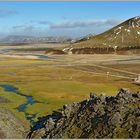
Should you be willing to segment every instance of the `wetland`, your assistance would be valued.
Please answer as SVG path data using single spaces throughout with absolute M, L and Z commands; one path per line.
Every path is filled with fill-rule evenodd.
M 9 51 L 11 52 L 5 53 L 0 55 L 0 106 L 13 113 L 17 119 L 21 121 L 23 125 L 29 129 L 31 125 L 33 130 L 40 129 L 49 118 L 55 118 L 59 117 L 59 110 L 65 104 L 69 104 L 80 101 L 89 97 L 90 92 L 94 92 L 98 94 L 103 93 L 107 93 L 107 96 L 115 96 L 119 89 L 123 87 L 128 88 L 133 91 L 140 91 L 140 86 L 133 83 L 134 78 L 137 78 L 140 73 L 140 56 L 136 54 L 130 55 L 103 54 L 85 55 L 80 54 L 68 55 L 46 55 L 39 52 L 33 53 L 25 53 L 21 54 Z M 57 113 L 55 112 L 53 111 L 58 111 Z M 109 75 L 107 74 L 109 71 Z

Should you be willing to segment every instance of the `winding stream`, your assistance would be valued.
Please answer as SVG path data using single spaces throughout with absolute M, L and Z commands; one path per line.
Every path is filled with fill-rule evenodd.
M 30 114 L 26 112 L 26 109 L 28 105 L 32 105 L 37 103 L 41 103 L 37 101 L 32 98 L 34 97 L 26 95 L 20 92 L 19 89 L 11 85 L 0 85 L 0 87 L 4 89 L 4 91 L 14 93 L 12 94 L 16 94 L 22 96 L 26 98 L 26 103 L 22 104 L 16 108 L 19 112 L 23 112 L 24 113 L 26 118 L 30 123 L 32 127 L 32 131 L 34 131 L 39 129 L 43 127 L 44 127 L 44 123 L 50 118 L 54 119 L 54 120 L 59 118 L 60 116 L 60 114 L 55 114 L 57 113 L 50 115 L 49 115 L 43 118 L 39 121 L 36 122 L 32 119 L 36 118 L 36 115 L 38 114 Z
M 18 90 L 19 89 L 11 85 L 0 85 L 0 87 L 4 89 L 4 91 L 14 93 L 18 95 L 22 96 L 26 98 L 26 103 L 22 104 L 16 108 L 19 112 L 23 112 L 25 115 L 26 119 L 30 121 L 31 125 L 33 122 L 33 120 L 36 116 L 36 114 L 29 114 L 26 112 L 26 108 L 28 105 L 32 105 L 36 103 L 38 103 L 38 101 L 34 100 L 32 96 L 29 96 L 22 93 Z
M 40 54 L 15 54 L 18 56 L 35 56 L 41 59 L 41 58 L 44 59 L 48 58 L 48 56 Z

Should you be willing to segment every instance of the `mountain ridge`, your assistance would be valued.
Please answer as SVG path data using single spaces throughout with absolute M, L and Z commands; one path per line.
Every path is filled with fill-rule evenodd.
M 52 36 L 44 37 L 29 36 L 21 35 L 10 35 L 8 36 L 7 36 L 3 38 L 0 40 L 0 44 L 25 44 L 40 43 L 61 43 L 71 41 L 71 40 L 70 38 L 61 36 L 59 37 Z
M 85 49 L 89 48 L 88 53 L 94 53 L 94 50 L 91 49 L 96 48 L 103 48 L 107 50 L 108 49 L 112 49 L 112 51 L 117 50 L 115 49 L 120 49 L 124 48 L 129 49 L 134 48 L 139 49 L 140 47 L 140 16 L 138 16 L 127 20 L 112 28 L 100 34 L 92 36 L 89 38 L 81 40 L 71 44 L 72 45 L 67 46 L 68 50 L 68 52 L 75 53 L 84 53 L 84 49 Z M 86 54 L 86 49 L 85 52 Z

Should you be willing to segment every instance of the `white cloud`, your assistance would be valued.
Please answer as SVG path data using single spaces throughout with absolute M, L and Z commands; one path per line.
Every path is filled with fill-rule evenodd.
M 50 24 L 50 28 L 74 28 L 87 27 L 91 26 L 95 27 L 96 25 L 96 27 L 103 26 L 114 26 L 120 23 L 120 20 L 108 19 L 110 20 L 92 20 L 78 21 L 71 21 L 63 22 L 56 24 L 52 23 L 54 24 Z
M 5 9 L 0 9 L 0 17 L 11 16 L 12 15 L 19 14 L 19 12 L 15 10 Z

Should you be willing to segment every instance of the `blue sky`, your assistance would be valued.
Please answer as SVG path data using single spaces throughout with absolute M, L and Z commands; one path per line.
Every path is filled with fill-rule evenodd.
M 0 2 L 0 35 L 3 36 L 12 34 L 17 35 L 24 35 L 47 36 L 65 36 L 78 37 L 86 35 L 91 33 L 93 34 L 97 34 L 102 32 L 120 23 L 121 22 L 133 17 L 140 15 L 140 2 Z

